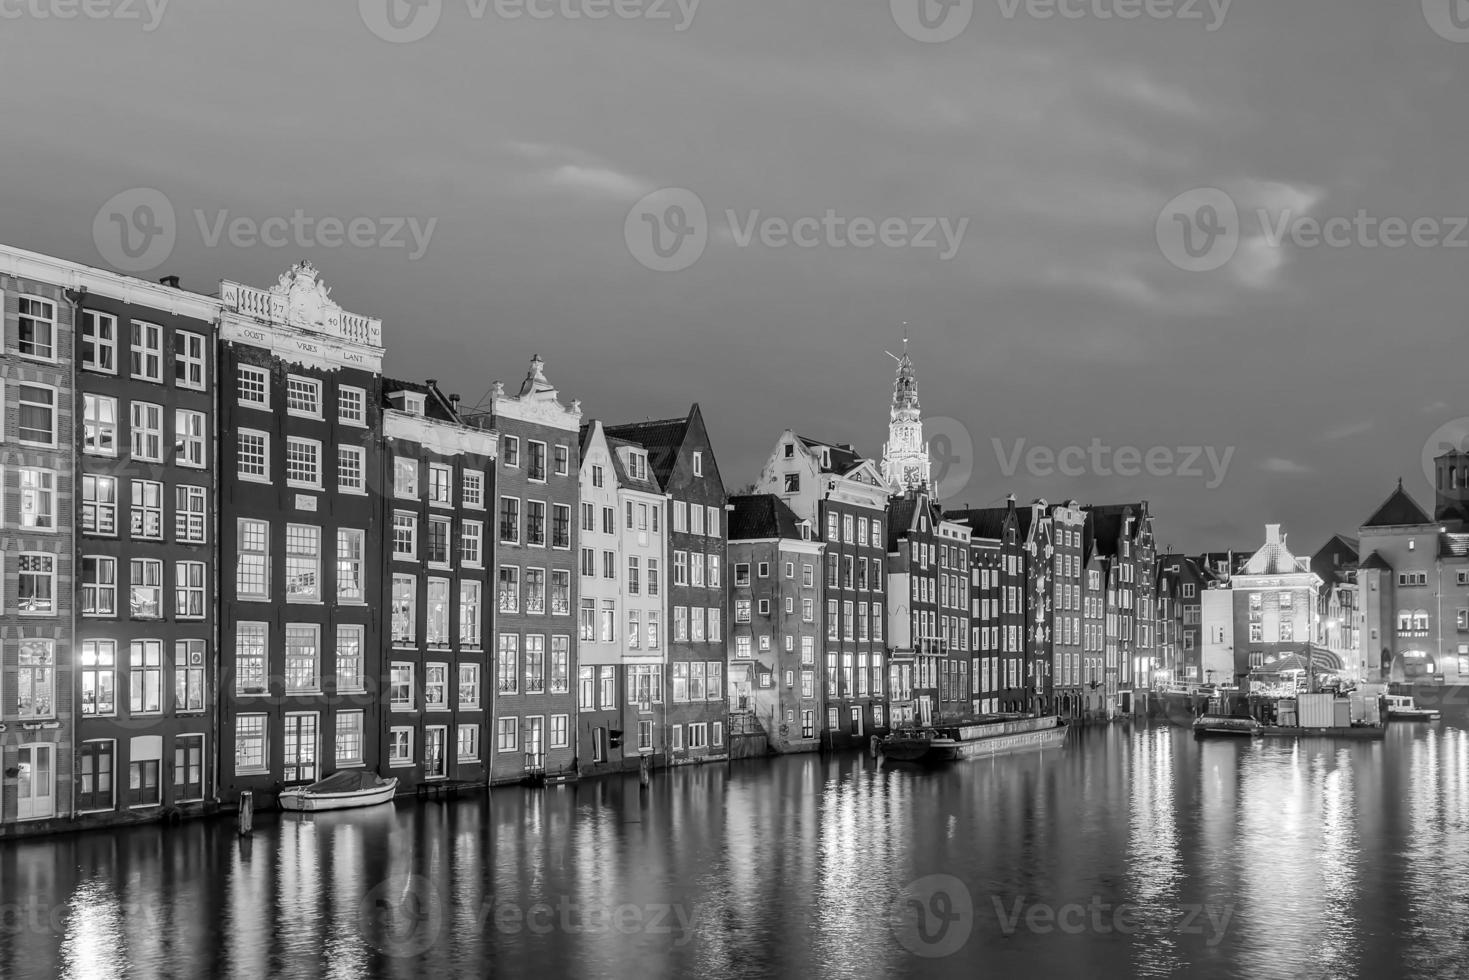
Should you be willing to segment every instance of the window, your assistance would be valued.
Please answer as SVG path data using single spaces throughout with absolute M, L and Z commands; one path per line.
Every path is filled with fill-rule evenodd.
M 393 578 L 391 620 L 391 642 L 400 645 L 411 645 L 416 642 L 416 591 L 417 579 L 414 575 L 395 574 Z
M 519 608 L 519 568 L 511 566 L 501 566 L 498 575 L 498 611 L 503 612 L 517 612 Z
M 360 625 L 344 625 L 337 626 L 336 637 L 336 690 L 338 694 L 364 691 L 364 627 Z
M 57 438 L 57 397 L 55 389 L 45 386 L 21 383 L 17 385 L 18 411 L 17 438 L 22 444 L 46 447 L 55 447 Z
M 180 409 L 175 412 L 175 462 L 181 466 L 195 468 L 205 468 L 205 415 L 200 412 Z
M 442 464 L 430 463 L 428 468 L 429 474 L 429 501 L 432 505 L 443 506 L 453 506 L 453 472 L 451 467 Z
M 390 708 L 395 711 L 412 711 L 415 703 L 414 692 L 414 665 L 406 662 L 391 662 L 390 667 Z
M 462 564 L 477 567 L 482 566 L 483 554 L 483 524 L 479 521 L 464 521 L 461 525 L 461 530 L 459 539 L 460 549 L 460 560 Z
M 735 599 L 735 623 L 749 623 L 751 620 L 751 599 Z
M 362 765 L 364 761 L 364 711 L 338 711 L 336 718 L 335 745 L 335 761 L 339 767 Z
M 163 409 L 159 405 L 143 402 L 131 402 L 131 453 L 136 460 L 162 462 L 163 426 Z
M 569 450 L 567 446 L 558 444 L 554 448 L 554 452 L 555 474 L 564 476 L 569 474 Z
M 448 566 L 449 560 L 451 522 L 450 518 L 430 517 L 426 544 L 427 560 L 431 565 L 442 566 Z
M 253 622 L 241 622 L 236 625 L 235 658 L 236 692 L 243 695 L 267 693 L 266 658 L 268 624 Z
M 527 446 L 527 476 L 528 480 L 544 482 L 546 478 L 546 443 L 528 439 Z
M 90 310 L 83 313 L 82 347 L 82 367 L 112 374 L 116 373 L 117 320 L 113 315 Z
M 514 468 L 519 468 L 519 438 L 512 436 L 505 436 L 500 456 L 501 462 L 505 467 Z
M 480 727 L 476 724 L 460 724 L 457 729 L 457 757 L 460 762 L 478 762 L 480 752 L 479 743 Z
M 358 529 L 339 528 L 337 534 L 337 598 L 343 602 L 362 602 L 364 598 L 365 531 Z
M 552 504 L 552 547 L 559 549 L 570 549 L 570 505 Z
M 130 564 L 130 600 L 132 617 L 136 619 L 162 619 L 163 564 L 160 560 L 146 559 L 131 559 Z
M 500 633 L 498 639 L 496 667 L 497 692 L 503 694 L 516 694 L 518 690 L 518 659 L 519 635 L 511 633 Z
M 20 508 L 20 522 L 22 529 L 55 530 L 57 525 L 56 474 L 53 470 L 22 466 L 19 470 Z
M 582 639 L 589 643 L 597 642 L 597 599 L 582 599 L 578 622 L 580 626 L 580 634 Z
M 533 634 L 524 637 L 524 693 L 531 694 L 544 693 L 546 688 L 545 651 L 545 639 L 543 635 Z
M 394 497 L 418 500 L 418 464 L 416 460 L 400 456 L 394 458 Z
M 692 723 L 688 725 L 688 749 L 697 749 L 707 747 L 707 731 L 708 727 L 706 723 Z
M 526 515 L 526 544 L 533 546 L 545 546 L 545 503 L 537 501 L 528 501 Z
M 590 710 L 595 704 L 595 683 L 594 668 L 590 666 L 579 666 L 578 676 L 579 684 L 579 696 L 578 703 L 582 710 Z
M 243 599 L 269 599 L 269 524 L 263 520 L 240 519 L 237 526 L 238 548 L 236 590 L 237 597 Z
M 236 746 L 236 759 L 235 768 L 237 773 L 264 773 L 268 771 L 266 760 L 266 729 L 267 715 L 237 715 L 236 720 L 235 742 Z
M 365 411 L 365 393 L 363 389 L 349 386 L 338 386 L 338 419 L 343 424 L 357 426 L 365 426 L 366 422 Z
M 155 481 L 133 480 L 131 484 L 131 506 L 130 513 L 132 538 L 138 539 L 161 540 L 163 536 L 163 517 L 162 484 Z
M 560 569 L 551 571 L 551 606 L 550 611 L 552 615 L 570 615 L 570 570 Z
M 674 551 L 674 558 L 675 564 L 674 585 L 686 585 L 688 581 L 688 553 L 683 551 Z
M 438 578 L 430 578 L 427 583 L 426 600 L 426 643 L 443 645 L 449 643 L 449 617 L 450 587 L 448 579 Z
M 161 650 L 163 643 L 159 640 L 135 640 L 130 643 L 129 680 L 130 710 L 133 714 L 162 712 L 162 682 L 163 674 Z
M 448 665 L 443 663 L 428 663 L 425 669 L 425 710 L 449 710 L 448 673 Z
M 286 476 L 288 486 L 316 489 L 321 489 L 321 475 L 320 460 L 321 446 L 320 441 L 287 436 L 286 445 Z
M 656 650 L 658 647 L 659 635 L 659 612 L 655 610 L 649 610 L 647 614 L 647 622 L 646 626 L 647 638 L 647 645 L 649 650 Z
M 197 333 L 175 330 L 174 338 L 175 383 L 177 387 L 199 390 L 205 390 L 205 338 Z
M 117 455 L 117 399 L 91 394 L 84 394 L 84 452 L 89 454 L 112 457 Z
M 118 643 L 109 639 L 88 639 L 82 642 L 82 714 L 113 714 L 119 708 L 116 699 L 116 661 L 118 657 Z
M 603 600 L 601 604 L 600 619 L 599 641 L 603 643 L 611 643 L 616 641 L 616 602 L 612 600 Z
M 203 562 L 181 561 L 175 564 L 176 618 L 185 619 L 203 619 L 205 612 L 205 575 L 206 567 Z
M 721 556 L 712 553 L 707 555 L 707 559 L 708 569 L 706 581 L 709 588 L 719 588 L 721 575 L 720 572 L 720 566 Z
M 82 479 L 83 504 L 82 511 L 82 529 L 84 533 L 109 536 L 116 535 L 116 478 L 84 475 Z
M 659 563 L 658 559 L 652 558 L 648 558 L 647 563 L 647 594 L 650 596 L 655 596 L 659 594 Z
M 483 493 L 484 481 L 484 475 L 482 471 L 474 470 L 465 470 L 462 475 L 461 482 L 461 495 L 462 505 L 467 508 L 478 509 L 484 509 L 484 497 Z
M 511 717 L 498 719 L 497 726 L 497 750 L 501 752 L 508 752 L 515 751 L 517 747 L 518 718 Z
M 82 561 L 82 616 L 108 617 L 116 615 L 116 559 L 102 556 L 83 556 Z
M 131 373 L 134 378 L 162 383 L 162 329 L 159 325 L 138 321 L 131 321 Z
M 18 670 L 16 676 L 17 713 L 22 720 L 44 719 L 54 717 L 55 674 L 54 641 L 45 639 L 23 639 L 19 645 Z
M 240 479 L 258 482 L 269 482 L 269 434 L 255 430 L 241 429 L 238 434 L 237 472 Z
M 704 511 L 702 507 L 696 504 L 689 504 L 689 533 L 702 536 L 704 533 Z
M 395 512 L 393 527 L 393 553 L 395 558 L 413 561 L 417 559 L 416 533 L 417 529 L 417 516 L 411 513 Z
M 321 565 L 320 542 L 321 528 L 310 525 L 288 524 L 286 530 L 286 602 L 316 602 L 321 600 L 320 575 Z
M 269 410 L 269 372 L 262 368 L 245 365 L 240 365 L 238 369 L 238 401 L 242 405 Z
M 175 521 L 175 537 L 177 541 L 188 543 L 204 543 L 206 539 L 206 502 L 205 487 L 181 485 L 176 488 Z
M 288 374 L 286 386 L 286 403 L 288 415 L 320 419 L 322 416 L 321 381 Z
M 564 714 L 550 716 L 550 748 L 564 748 L 569 747 L 569 716 Z
M 205 682 L 205 641 L 201 639 L 176 641 L 174 662 L 175 682 L 175 692 L 174 707 L 176 712 L 199 712 L 204 710 L 206 701 Z
M 388 742 L 390 766 L 411 766 L 413 762 L 413 729 L 408 727 L 395 727 L 390 729 Z
M 702 477 L 703 473 L 702 460 L 702 452 L 696 451 L 692 455 L 692 468 L 694 477 Z
M 506 543 L 518 543 L 519 539 L 520 505 L 520 499 L 511 497 L 501 497 L 499 528 L 499 541 Z
M 525 612 L 529 614 L 545 614 L 545 570 L 540 568 L 526 568 L 525 573 Z
M 460 664 L 459 669 L 459 696 L 458 701 L 460 709 L 477 710 L 480 706 L 480 668 L 478 664 Z
M 720 508 L 711 506 L 707 508 L 706 529 L 706 534 L 710 537 L 721 538 L 722 534 Z
M 797 493 L 800 489 L 800 478 L 799 474 L 786 474 L 784 478 L 784 493 Z
M 45 360 L 56 360 L 56 307 L 52 301 L 39 298 L 21 296 L 18 302 L 18 341 L 17 350 L 22 356 Z
M 721 609 L 712 607 L 707 610 L 708 618 L 708 634 L 707 638 L 709 642 L 721 642 Z

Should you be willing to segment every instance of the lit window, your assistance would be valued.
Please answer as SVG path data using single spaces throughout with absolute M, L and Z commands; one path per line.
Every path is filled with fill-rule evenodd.
M 205 390 L 205 338 L 199 334 L 183 331 L 174 331 L 175 383 L 177 387 L 199 390 Z
M 181 485 L 176 487 L 175 530 L 176 541 L 189 543 L 204 543 L 206 539 L 206 493 L 204 487 Z
M 175 429 L 175 460 L 178 465 L 193 468 L 205 468 L 205 415 L 200 412 L 180 409 L 176 410 Z
M 111 374 L 116 374 L 117 319 L 114 315 L 93 311 L 84 311 L 82 341 L 82 367 Z
M 162 462 L 163 430 L 163 409 L 160 405 L 143 402 L 131 402 L 131 445 L 133 457 L 138 460 Z
M 138 321 L 133 321 L 131 325 L 131 373 L 134 378 L 161 383 L 163 351 L 162 328 L 155 324 Z
M 94 455 L 107 456 L 115 456 L 117 451 L 117 402 L 115 398 L 91 394 L 84 394 L 84 452 Z
M 162 619 L 163 564 L 160 560 L 134 558 L 130 562 L 130 594 L 131 614 L 134 619 Z
M 23 529 L 49 531 L 57 528 L 56 473 L 51 470 L 34 467 L 20 467 L 19 472 L 20 506 L 20 524 Z
M 22 356 L 45 360 L 54 360 L 56 341 L 56 306 L 52 301 L 38 298 L 21 296 L 18 302 L 18 340 L 17 351 Z
M 41 553 L 23 553 L 19 555 L 17 590 L 19 612 L 23 613 L 52 614 L 56 613 L 55 564 L 55 555 Z
M 286 598 L 288 602 L 314 602 L 321 600 L 320 581 L 320 527 L 307 525 L 289 524 L 286 529 Z

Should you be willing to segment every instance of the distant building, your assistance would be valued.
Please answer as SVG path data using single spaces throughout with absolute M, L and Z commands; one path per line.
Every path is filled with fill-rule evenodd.
M 914 366 L 905 339 L 902 356 L 894 358 L 898 364 L 890 415 L 889 438 L 884 447 L 882 459 L 882 475 L 891 493 L 900 494 L 908 490 L 930 488 L 930 459 L 924 439 Z
M 1234 642 L 1233 681 L 1246 691 L 1254 684 L 1271 685 L 1310 676 L 1341 673 L 1343 665 L 1339 657 L 1316 643 L 1317 605 L 1321 581 L 1305 558 L 1295 556 L 1289 549 L 1279 524 L 1268 524 L 1263 546 L 1247 559 L 1229 581 Z
M 848 748 L 887 728 L 887 641 L 885 632 L 887 601 L 887 491 L 877 464 L 848 445 L 823 442 L 786 430 L 779 438 L 755 484 L 756 491 L 776 495 L 801 520 L 809 522 L 823 542 L 821 576 L 822 594 L 817 610 L 823 639 L 818 643 L 824 668 L 824 714 L 821 720 L 833 745 Z
M 1170 583 L 1171 605 L 1169 610 L 1159 609 L 1160 630 L 1164 629 L 1163 622 L 1170 622 L 1173 633 L 1169 640 L 1172 647 L 1171 657 L 1167 657 L 1172 683 L 1187 687 L 1206 682 L 1203 669 L 1204 630 L 1202 612 L 1202 598 L 1208 578 L 1200 569 L 1195 559 L 1171 553 L 1158 558 L 1159 581 Z
M 772 493 L 731 497 L 729 555 L 732 572 L 730 591 L 733 609 L 729 671 L 732 726 L 742 729 L 738 734 L 763 733 L 775 752 L 815 751 L 821 743 L 824 696 L 818 651 L 821 642 L 822 566 L 824 543 L 812 533 L 812 526 Z M 741 724 L 747 716 L 754 724 Z
M 1318 628 L 1317 639 L 1342 660 L 1344 673 L 1355 680 L 1364 681 L 1375 677 L 1376 669 L 1369 669 L 1368 659 L 1360 640 L 1360 623 L 1362 615 L 1357 580 L 1358 540 L 1338 534 L 1329 539 L 1310 559 L 1311 568 L 1323 582 L 1317 606 Z
M 893 724 L 928 724 L 961 717 L 971 712 L 970 651 L 970 527 L 944 518 L 939 508 L 925 490 L 911 489 L 891 498 L 888 513 L 888 616 L 891 647 L 888 685 Z

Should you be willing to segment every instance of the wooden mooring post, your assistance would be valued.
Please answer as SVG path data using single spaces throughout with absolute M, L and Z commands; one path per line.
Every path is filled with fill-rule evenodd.
M 639 770 L 640 787 L 645 789 L 650 786 L 651 778 L 651 761 L 649 755 L 644 755 L 640 757 Z
M 239 825 L 238 831 L 240 836 L 250 836 L 253 829 L 253 791 L 242 791 L 240 798 L 238 815 Z

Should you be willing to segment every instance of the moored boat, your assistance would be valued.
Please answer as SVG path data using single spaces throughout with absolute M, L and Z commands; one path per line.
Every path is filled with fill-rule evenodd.
M 1256 719 L 1248 717 L 1230 716 L 1206 714 L 1193 721 L 1193 730 L 1196 738 L 1216 736 L 1249 737 L 1256 736 L 1262 733 L 1264 727 Z
M 279 794 L 279 804 L 282 810 L 316 812 L 372 806 L 390 801 L 395 794 L 398 782 L 396 778 L 383 779 L 375 773 L 363 770 L 343 770 L 318 782 L 305 786 L 287 788 Z
M 1384 695 L 1384 704 L 1386 717 L 1390 720 L 1424 721 L 1435 720 L 1440 717 L 1440 712 L 1436 709 L 1418 707 L 1413 697 L 1401 695 Z
M 1069 728 L 1058 716 L 1011 715 L 993 716 L 954 726 L 936 727 L 896 732 L 881 741 L 881 751 L 885 757 L 900 761 L 942 762 L 981 757 L 990 757 L 1017 752 L 1058 747 L 1064 744 Z

